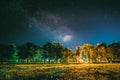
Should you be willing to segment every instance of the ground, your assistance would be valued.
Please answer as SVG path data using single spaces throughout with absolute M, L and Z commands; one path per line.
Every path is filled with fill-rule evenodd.
M 120 80 L 120 63 L 115 63 L 117 64 L 8 64 L 0 65 L 0 80 Z

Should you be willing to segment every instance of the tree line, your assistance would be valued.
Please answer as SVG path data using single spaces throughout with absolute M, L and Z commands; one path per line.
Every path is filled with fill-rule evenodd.
M 30 42 L 25 44 L 24 44 L 20 46 L 16 46 L 13 42 L 11 45 L 0 45 L 0 60 L 1 64 L 2 62 L 19 63 L 105 63 L 116 62 L 120 62 L 120 42 L 115 42 L 108 45 L 107 45 L 104 43 L 98 43 L 97 45 L 93 45 L 88 43 L 84 44 L 81 46 L 77 46 L 75 50 L 73 50 L 69 48 L 65 48 L 61 43 L 57 42 L 48 42 L 45 44 L 41 46 L 35 45 L 37 44 L 31 43 Z

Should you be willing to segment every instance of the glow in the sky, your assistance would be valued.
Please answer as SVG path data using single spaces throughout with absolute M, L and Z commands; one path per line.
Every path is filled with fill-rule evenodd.
M 71 40 L 72 36 L 70 35 L 66 35 L 63 37 L 63 41 L 66 42 Z

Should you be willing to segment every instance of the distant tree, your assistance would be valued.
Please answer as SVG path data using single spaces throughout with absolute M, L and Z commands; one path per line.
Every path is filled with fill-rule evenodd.
M 5 51 L 4 53 L 5 47 L 5 45 L 0 44 L 0 61 L 2 64 L 4 57 L 3 57 L 5 53 Z
M 11 52 L 10 55 L 11 53 L 9 60 L 10 62 L 14 63 L 18 63 L 19 58 L 18 53 L 18 51 L 16 45 L 13 43 L 12 42 L 11 48 Z
M 28 62 L 35 61 L 31 59 L 32 55 L 34 55 L 35 52 L 38 47 L 38 46 L 33 43 L 29 43 L 31 42 L 27 43 L 18 47 L 19 51 L 19 55 L 23 63 L 25 61 L 26 62 Z M 23 60 L 24 60 L 24 61 L 23 62 Z
M 108 45 L 108 49 L 107 50 L 109 54 L 108 53 L 108 57 L 112 59 L 112 60 L 116 60 L 120 61 L 120 42 L 114 42 L 116 43 L 112 43 Z
M 94 46 L 91 44 L 84 44 L 82 47 L 84 51 L 84 54 L 88 60 L 89 63 L 92 63 L 92 57 L 93 53 L 91 52 Z
M 98 55 L 99 62 L 106 62 L 107 60 L 107 54 L 108 56 L 107 51 L 107 45 L 104 43 L 100 43 L 97 45 Z
M 54 57 L 55 55 L 55 60 L 57 63 L 60 62 L 61 58 L 62 60 L 62 52 L 64 48 L 62 44 L 58 42 L 54 42 L 52 43 L 54 50 L 54 54 L 55 52 Z
M 69 48 L 65 48 L 62 53 L 62 57 L 64 61 L 65 62 L 69 63 L 69 58 L 70 60 L 72 53 L 73 55 L 73 51 Z
M 11 49 L 9 45 L 2 45 L 1 43 L 0 48 L 0 61 L 3 62 L 8 62 L 10 56 L 11 50 Z
M 91 63 L 96 62 L 97 62 L 98 58 L 98 51 L 96 46 L 92 46 L 90 50 L 90 55 Z
M 32 54 L 31 58 L 33 61 L 34 62 L 42 62 L 43 54 L 43 49 L 40 47 L 36 49 L 34 53 L 35 54 Z
M 28 42 L 28 43 L 25 44 L 17 47 L 16 46 L 13 42 L 11 45 L 0 45 L 0 62 L 11 62 L 13 63 L 22 62 L 20 63 L 25 62 L 27 63 L 32 62 L 50 62 L 48 63 L 54 62 L 58 63 L 59 62 L 64 62 L 68 63 L 72 61 L 77 62 L 82 62 L 82 60 L 86 62 L 92 63 L 95 62 L 105 62 L 120 61 L 120 42 L 115 42 L 108 45 L 108 46 L 104 43 L 100 43 L 95 46 L 91 45 L 93 44 L 88 44 L 88 43 L 81 46 L 77 46 L 75 51 L 69 48 L 64 48 L 62 44 L 58 42 L 49 42 L 45 44 L 41 47 L 36 45 L 33 43 Z
M 76 49 L 75 53 L 76 51 L 76 61 L 77 63 L 81 61 L 79 60 L 83 60 L 82 51 L 82 50 L 81 46 L 77 46 Z
M 47 60 L 48 60 L 49 64 L 51 61 L 51 59 L 52 61 L 55 57 L 54 58 L 55 54 L 52 43 L 49 42 L 47 43 L 44 45 L 43 44 L 44 53 L 43 57 Z
M 53 42 L 51 43 L 49 42 L 44 45 L 43 46 L 44 52 L 43 57 L 47 59 L 48 59 L 49 63 L 51 62 L 52 59 L 52 62 L 59 62 L 62 56 L 61 51 L 62 53 L 63 48 L 62 44 L 58 42 Z

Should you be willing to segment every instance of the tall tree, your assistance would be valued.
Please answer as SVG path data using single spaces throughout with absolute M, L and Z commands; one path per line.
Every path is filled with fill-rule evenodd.
M 69 63 L 69 61 L 73 53 L 72 49 L 68 48 L 65 48 L 62 53 L 62 57 L 64 61 L 65 62 Z
M 113 59 L 111 60 L 116 60 L 120 61 L 120 42 L 116 42 L 114 43 L 110 43 L 112 44 L 108 45 L 108 49 L 107 50 L 109 54 L 109 56 L 108 54 L 109 58 Z
M 11 50 L 9 45 L 2 45 L 1 43 L 0 48 L 0 61 L 3 62 L 7 62 L 10 56 L 10 54 Z
M 60 62 L 60 61 L 62 57 L 62 52 L 64 48 L 62 44 L 58 42 L 54 42 L 52 43 L 54 50 L 55 56 L 55 60 L 57 63 Z
M 42 62 L 43 53 L 43 49 L 40 47 L 39 47 L 35 50 L 34 54 L 32 54 L 31 58 L 33 62 Z
M 84 44 L 82 47 L 84 51 L 84 54 L 88 60 L 89 63 L 92 63 L 92 57 L 93 53 L 91 52 L 94 46 L 91 44 Z
M 15 44 L 13 43 L 12 42 L 11 49 L 11 54 L 9 60 L 10 62 L 14 63 L 18 63 L 19 58 L 18 54 L 18 50 Z
M 97 45 L 98 55 L 99 62 L 106 62 L 107 60 L 107 45 L 104 43 L 100 43 Z
M 76 51 L 76 61 L 77 63 L 81 61 L 82 59 L 83 61 L 82 50 L 81 46 L 77 46 L 76 49 L 75 53 Z
M 44 46 L 43 44 L 44 54 L 44 59 L 46 56 L 50 63 L 50 60 L 54 60 L 54 62 L 57 61 L 55 62 L 59 62 L 59 60 L 60 60 L 62 56 L 61 53 L 63 49 L 63 47 L 61 43 L 57 42 L 53 42 L 51 44 L 50 42 L 46 43 Z
M 44 53 L 43 57 L 47 59 L 45 60 L 48 60 L 49 64 L 51 61 L 51 59 L 52 61 L 55 57 L 54 58 L 55 54 L 52 43 L 49 42 L 47 43 L 44 45 L 43 44 Z
M 31 58 L 31 57 L 35 52 L 38 47 L 38 46 L 33 43 L 29 42 L 30 43 L 27 43 L 23 45 L 19 46 L 18 50 L 19 48 L 19 55 L 22 61 L 23 59 L 24 61 L 25 62 L 29 62 L 33 61 Z

